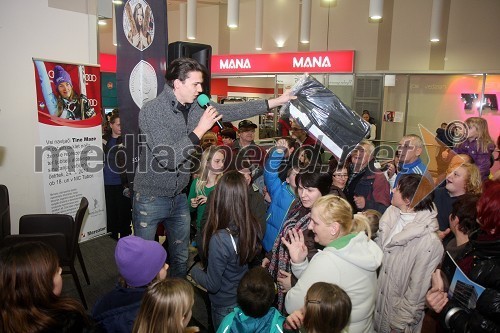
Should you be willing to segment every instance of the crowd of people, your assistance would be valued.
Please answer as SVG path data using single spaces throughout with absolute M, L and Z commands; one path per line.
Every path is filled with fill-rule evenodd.
M 273 99 L 226 105 L 214 103 L 204 109 L 195 102 L 203 81 L 204 68 L 194 60 L 179 58 L 168 67 L 164 91 L 154 100 L 144 105 L 139 115 L 139 126 L 147 141 L 139 159 L 142 172 L 136 174 L 132 196 L 117 157 L 121 144 L 120 120 L 118 112 L 111 114 L 104 144 L 107 155 L 105 171 L 108 230 L 116 241 L 115 260 L 120 276 L 117 286 L 98 301 L 89 316 L 78 302 L 61 296 L 61 272 L 55 251 L 41 243 L 24 243 L 0 251 L 1 332 L 198 332 L 200 328 L 189 326 L 194 302 L 193 283 L 208 293 L 209 332 L 300 332 L 316 333 L 345 332 L 420 332 L 430 325 L 439 332 L 500 332 L 500 222 L 496 214 L 500 206 L 500 181 L 497 175 L 490 175 L 494 147 L 485 119 L 477 117 L 467 118 L 468 135 L 465 141 L 441 149 L 439 159 L 446 164 L 444 175 L 432 174 L 422 159 L 424 144 L 419 135 L 411 134 L 401 137 L 392 161 L 379 167 L 372 140 L 362 140 L 344 162 L 333 158 L 325 165 L 321 159 L 321 148 L 295 120 L 282 126 L 291 135 L 280 137 L 268 151 L 254 142 L 257 125 L 246 119 L 211 132 L 218 120 L 234 121 L 263 113 L 294 98 L 288 91 Z M 191 244 L 197 248 L 200 261 L 188 272 L 188 248 Z M 167 239 L 164 247 L 154 240 L 159 225 L 165 229 Z M 453 274 L 459 268 L 470 281 L 458 286 Z M 167 155 L 158 146 L 171 148 Z

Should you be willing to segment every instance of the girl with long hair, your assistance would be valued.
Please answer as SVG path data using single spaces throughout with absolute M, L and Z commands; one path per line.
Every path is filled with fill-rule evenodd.
M 260 241 L 262 237 L 261 227 L 250 211 L 248 201 L 248 188 L 243 175 L 235 170 L 226 173 L 221 177 L 209 203 L 208 218 L 203 234 L 203 247 L 206 272 L 199 267 L 195 267 L 191 272 L 192 278 L 208 291 L 211 306 L 214 328 L 217 329 L 223 318 L 233 310 L 237 302 L 237 287 L 241 279 L 248 269 L 248 265 L 261 250 Z
M 207 199 L 210 193 L 214 190 L 217 183 L 222 176 L 225 158 L 224 150 L 219 146 L 211 146 L 202 153 L 198 173 L 199 177 L 194 179 L 191 185 L 188 197 L 191 212 L 196 212 L 197 243 L 200 245 L 202 239 L 201 234 L 203 227 L 201 224 L 202 218 L 206 208 Z
M 73 299 L 60 296 L 62 289 L 61 269 L 56 251 L 51 247 L 41 242 L 28 242 L 17 244 L 0 250 L 0 297 L 2 304 L 0 308 L 0 332 L 7 333 L 70 332 L 96 332 L 94 326 L 86 314 L 82 305 Z
M 307 333 L 339 333 L 343 332 L 344 328 L 348 326 L 352 308 L 352 304 L 350 299 L 346 292 L 341 288 L 334 284 L 323 282 L 316 282 L 308 289 L 305 299 L 305 303 L 303 308 L 295 311 L 287 317 L 287 325 L 294 329 L 299 329 L 302 325 Z
M 377 270 L 382 261 L 382 252 L 375 242 L 371 240 L 371 229 L 366 216 L 362 214 L 353 215 L 353 210 L 348 201 L 334 195 L 328 195 L 318 199 L 313 205 L 308 229 L 313 233 L 315 242 L 324 247 L 324 251 L 319 251 L 311 260 L 307 259 L 308 251 L 302 230 L 289 230 L 288 239 L 282 239 L 290 254 L 292 271 L 299 281 L 286 295 L 285 304 L 286 311 L 290 313 L 300 309 L 309 288 L 318 282 L 324 282 L 336 284 L 345 291 L 352 301 L 352 311 L 348 332 L 373 332 L 372 319 L 377 291 Z
M 200 330 L 196 327 L 187 327 L 192 315 L 192 307 L 194 303 L 194 290 L 190 283 L 182 279 L 176 278 L 168 278 L 170 279 L 161 280 L 154 283 L 148 288 L 145 294 L 136 320 L 133 329 L 132 333 L 180 333 L 197 332 Z
M 488 177 L 490 172 L 490 168 L 492 164 L 492 155 L 495 148 L 495 145 L 489 133 L 487 121 L 483 118 L 477 117 L 469 117 L 465 122 L 468 128 L 467 139 L 463 142 L 454 147 L 454 151 L 459 154 L 466 154 L 470 156 L 478 167 L 481 173 L 482 180 L 485 181 Z

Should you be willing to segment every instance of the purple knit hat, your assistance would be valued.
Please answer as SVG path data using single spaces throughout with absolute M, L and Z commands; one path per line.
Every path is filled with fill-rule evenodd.
M 57 65 L 54 69 L 54 77 L 53 81 L 56 87 L 60 86 L 58 85 L 64 82 L 68 82 L 71 86 L 73 86 L 72 83 L 70 76 L 61 66 Z
M 119 240 L 115 250 L 115 260 L 119 271 L 121 275 L 125 280 L 128 286 L 135 287 L 140 287 L 149 284 L 158 274 L 161 269 L 165 264 L 167 254 L 162 245 L 155 241 L 145 240 L 139 237 L 131 235 L 120 239 Z

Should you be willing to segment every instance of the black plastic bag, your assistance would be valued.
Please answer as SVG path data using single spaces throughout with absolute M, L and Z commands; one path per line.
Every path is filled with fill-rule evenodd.
M 356 113 L 350 109 L 331 91 L 313 77 L 309 75 L 304 75 L 292 88 L 292 94 L 298 97 L 282 107 L 280 112 L 282 116 L 289 116 L 295 119 L 298 124 L 303 128 L 312 136 L 341 161 L 345 160 L 356 146 L 370 131 L 370 124 L 366 122 Z

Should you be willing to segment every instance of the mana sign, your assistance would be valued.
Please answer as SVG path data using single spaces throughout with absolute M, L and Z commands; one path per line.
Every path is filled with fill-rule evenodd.
M 216 56 L 212 56 L 211 65 L 212 74 L 262 73 L 266 74 L 287 73 L 301 73 L 305 72 L 312 73 L 353 73 L 354 69 L 354 51 L 331 51 L 327 52 L 313 52 L 291 53 L 267 54 L 229 55 Z

